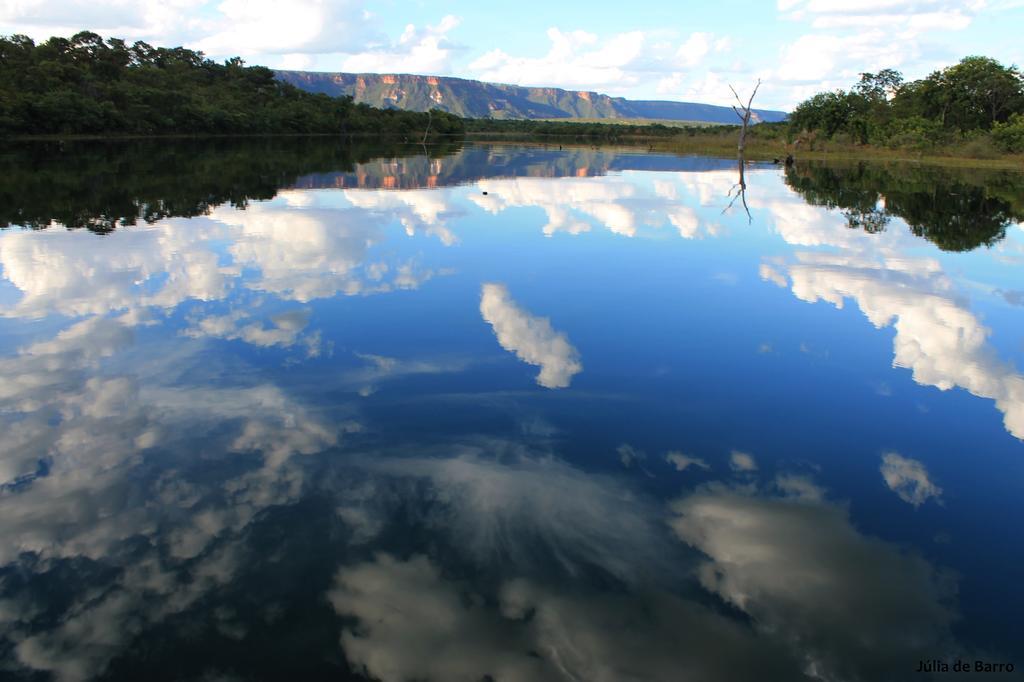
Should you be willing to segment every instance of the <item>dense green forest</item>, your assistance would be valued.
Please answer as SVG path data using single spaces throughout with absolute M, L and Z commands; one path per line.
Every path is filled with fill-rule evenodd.
M 614 142 L 625 139 L 648 138 L 666 138 L 675 136 L 688 129 L 656 123 L 648 124 L 625 124 L 619 123 L 556 121 L 521 119 L 465 119 L 465 132 L 472 134 L 512 135 L 519 137 L 556 137 L 586 141 L 603 141 Z
M 432 135 L 462 133 L 464 123 L 458 117 L 439 111 L 425 113 L 378 109 L 353 102 L 351 98 L 308 93 L 277 80 L 272 69 L 246 65 L 237 57 L 220 64 L 204 57 L 202 53 L 182 48 L 157 48 L 140 41 L 130 45 L 119 39 L 107 39 L 90 32 L 81 32 L 69 38 L 53 37 L 37 45 L 27 36 L 0 37 L 0 134 L 241 134 L 282 133 L 391 134 L 421 139 L 428 129 Z
M 790 116 L 788 125 L 791 137 L 813 146 L 816 141 L 823 139 L 854 143 L 925 149 L 958 144 L 970 155 L 984 156 L 988 153 L 1024 153 L 1024 77 L 1015 66 L 1005 66 L 990 58 L 971 56 L 950 67 L 934 72 L 924 79 L 907 82 L 897 70 L 885 69 L 877 73 L 864 73 L 851 90 L 820 93 L 799 104 Z

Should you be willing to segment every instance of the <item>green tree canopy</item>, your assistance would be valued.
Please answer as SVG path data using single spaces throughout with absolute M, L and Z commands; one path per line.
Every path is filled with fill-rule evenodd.
M 820 93 L 799 104 L 789 118 L 791 134 L 814 132 L 829 139 L 841 132 L 860 142 L 933 145 L 980 131 L 989 131 L 1011 120 L 1014 115 L 1024 114 L 1024 78 L 1016 66 L 1005 66 L 988 57 L 970 56 L 921 80 L 906 82 L 897 70 L 884 69 L 876 73 L 863 73 L 859 82 L 849 90 Z
M 0 38 L 0 134 L 65 134 L 120 133 L 141 134 L 198 133 L 217 134 L 288 133 L 390 134 L 419 139 L 428 129 L 432 135 L 463 132 L 461 118 L 439 111 L 425 113 L 377 109 L 353 102 L 351 98 L 308 93 L 277 80 L 272 70 L 259 66 L 249 67 L 238 57 L 217 64 L 200 53 L 180 47 L 170 48 L 154 47 L 142 41 L 129 45 L 122 39 L 106 39 L 92 32 L 81 32 L 69 38 L 53 37 L 38 45 L 22 34 Z

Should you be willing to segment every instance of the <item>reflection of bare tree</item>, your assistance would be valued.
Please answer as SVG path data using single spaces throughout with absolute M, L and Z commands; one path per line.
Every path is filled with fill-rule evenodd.
M 743 103 L 735 89 L 730 84 L 730 88 L 740 107 L 732 106 L 733 110 L 742 122 L 738 142 L 738 181 L 728 193 L 732 198 L 723 213 L 730 210 L 738 198 L 740 199 L 750 222 L 752 218 L 745 197 L 746 187 L 744 169 L 744 155 L 746 134 L 752 115 L 752 103 L 761 83 L 759 78 L 746 104 Z
M 741 154 L 738 160 L 738 181 L 730 190 L 727 195 L 732 197 L 730 202 L 727 207 L 723 210 L 723 214 L 731 210 L 737 199 L 740 199 L 743 206 L 748 217 L 748 223 L 752 221 L 752 217 L 747 204 L 745 195 L 746 189 L 744 166 L 744 160 Z

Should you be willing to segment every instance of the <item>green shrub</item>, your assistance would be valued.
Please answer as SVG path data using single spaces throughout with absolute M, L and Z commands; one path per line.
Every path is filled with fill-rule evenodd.
M 920 150 L 930 149 L 950 141 L 950 136 L 938 121 L 927 119 L 917 116 L 894 120 L 888 125 L 885 137 L 887 145 L 894 148 L 906 148 Z
M 1004 123 L 998 123 L 993 127 L 992 136 L 993 141 L 998 148 L 1004 151 L 1014 153 L 1019 153 L 1024 152 L 1024 114 L 1017 113 Z

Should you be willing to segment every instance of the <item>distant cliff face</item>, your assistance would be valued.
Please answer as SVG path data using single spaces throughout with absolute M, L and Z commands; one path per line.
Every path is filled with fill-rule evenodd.
M 277 77 L 304 90 L 336 96 L 349 94 L 356 101 L 384 108 L 389 107 L 420 111 L 437 108 L 465 117 L 530 119 L 549 118 L 616 118 L 681 120 L 736 124 L 737 118 L 729 107 L 684 102 L 629 100 L 589 91 L 572 91 L 556 88 L 531 88 L 455 78 L 401 74 L 392 75 L 277 71 Z M 755 117 L 762 121 L 780 121 L 787 116 L 782 111 L 755 110 Z

